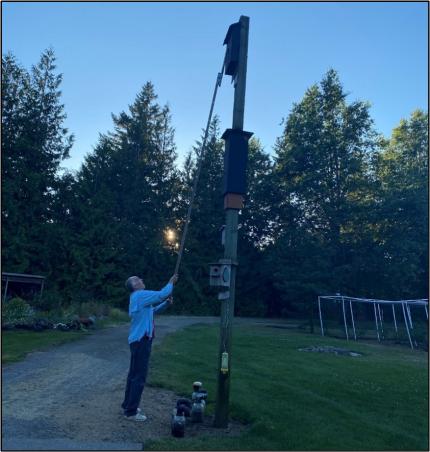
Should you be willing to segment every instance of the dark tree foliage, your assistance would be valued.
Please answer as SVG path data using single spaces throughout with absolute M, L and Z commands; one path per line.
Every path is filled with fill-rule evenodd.
M 223 254 L 221 239 L 221 228 L 224 223 L 223 202 L 221 189 L 223 166 L 223 143 L 220 139 L 219 121 L 216 116 L 210 124 L 208 136 L 203 155 L 203 159 L 196 194 L 192 208 L 193 209 L 180 270 L 181 274 L 181 283 L 176 290 L 178 302 L 175 302 L 175 309 L 180 312 L 190 312 L 214 314 L 219 312 L 219 303 L 209 287 L 209 263 L 217 261 Z M 198 141 L 191 152 L 187 155 L 182 176 L 183 187 L 181 209 L 178 216 L 180 233 L 182 233 L 202 148 L 202 142 Z
M 167 281 L 172 271 L 172 258 L 166 249 L 164 235 L 168 226 L 175 225 L 174 209 L 179 185 L 178 172 L 174 165 L 176 155 L 169 109 L 156 103 L 156 97 L 152 83 L 147 83 L 129 108 L 129 113 L 122 112 L 117 116 L 113 115 L 114 131 L 101 137 L 93 153 L 89 154 L 77 176 L 77 195 L 79 200 L 76 214 L 78 231 L 74 251 L 77 273 L 75 278 L 83 297 L 112 300 L 117 304 L 125 304 L 124 283 L 126 277 L 135 274 L 145 276 L 146 286 L 157 288 Z
M 329 70 L 320 83 L 309 88 L 284 121 L 284 129 L 275 146 L 275 158 L 271 158 L 257 138 L 250 139 L 245 207 L 239 214 L 238 261 L 235 313 L 242 316 L 312 316 L 317 295 L 340 292 L 346 295 L 392 299 L 424 297 L 428 291 L 428 114 L 418 110 L 395 128 L 389 140 L 375 134 L 367 102 L 349 102 L 335 70 Z M 74 138 L 64 126 L 65 115 L 60 88 L 62 77 L 56 73 L 54 52 L 47 50 L 30 72 L 21 67 L 10 53 L 2 59 L 2 271 L 44 274 L 48 278 L 45 307 L 95 301 L 127 308 L 128 297 L 124 287 L 125 278 L 134 274 L 142 276 L 149 289 L 159 289 L 173 273 L 201 149 L 199 140 L 188 155 L 179 171 L 169 108 L 158 104 L 153 84 L 147 82 L 126 111 L 113 116 L 113 130 L 101 136 L 77 173 L 60 170 L 61 161 L 67 157 Z M 209 287 L 208 265 L 224 256 L 220 230 L 225 221 L 222 192 L 224 143 L 221 137 L 219 118 L 214 117 L 210 129 L 202 167 L 171 313 L 220 314 L 216 292 Z
M 275 269 L 274 282 L 285 309 L 291 308 L 287 304 L 313 300 L 318 293 L 331 292 L 354 293 L 353 275 L 357 271 L 352 260 L 354 249 L 349 231 L 362 219 L 363 205 L 369 194 L 370 178 L 368 169 L 376 142 L 368 105 L 362 102 L 347 103 L 345 94 L 335 71 L 330 69 L 319 85 L 315 85 L 308 89 L 302 101 L 295 105 L 286 121 L 283 135 L 278 139 L 275 147 L 276 159 L 274 176 L 278 187 L 276 205 L 278 222 L 276 226 L 276 240 L 271 252 L 267 253 L 267 267 Z
M 417 109 L 408 120 L 401 120 L 399 126 L 394 129 L 390 140 L 385 142 L 376 162 L 376 169 L 379 186 L 376 196 L 377 212 L 375 239 L 380 249 L 379 258 L 381 292 L 384 297 L 411 298 L 420 298 L 428 293 L 428 114 Z
M 276 188 L 273 182 L 273 163 L 269 156 L 264 150 L 258 139 L 252 137 L 249 143 L 249 150 L 247 170 L 247 191 L 244 204 L 245 208 L 239 214 L 238 255 L 239 266 L 236 287 L 236 298 L 235 311 L 237 315 L 246 315 L 257 316 L 264 315 L 268 312 L 265 302 L 267 296 L 273 293 L 271 274 L 266 272 L 264 266 L 264 256 L 266 248 L 273 240 L 273 228 L 274 222 L 273 201 Z
M 50 239 L 55 232 L 50 210 L 55 192 L 57 180 L 57 171 L 62 160 L 67 157 L 73 141 L 73 137 L 64 126 L 65 115 L 64 106 L 60 101 L 61 93 L 59 87 L 63 76 L 56 74 L 55 57 L 52 50 L 48 50 L 43 53 L 39 62 L 29 72 L 19 65 L 14 56 L 9 54 L 2 58 L 2 266 L 5 271 L 31 273 L 41 272 L 48 275 L 52 270 L 50 263 L 51 252 Z

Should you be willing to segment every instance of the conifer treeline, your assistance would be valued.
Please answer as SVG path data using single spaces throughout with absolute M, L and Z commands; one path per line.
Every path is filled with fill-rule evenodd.
M 330 69 L 319 84 L 310 87 L 283 122 L 283 134 L 277 139 L 272 158 L 256 138 L 251 139 L 248 169 L 248 190 L 244 209 L 240 215 L 236 314 L 257 316 L 281 316 L 304 313 L 318 294 L 342 293 L 355 296 L 394 299 L 425 297 L 428 291 L 428 113 L 417 110 L 394 129 L 391 138 L 386 139 L 375 130 L 367 102 L 350 103 L 335 71 Z M 179 241 L 196 166 L 199 142 L 187 156 L 183 167 L 179 167 L 169 107 L 158 104 L 153 84 L 146 83 L 126 112 L 113 115 L 113 131 L 101 136 L 76 173 L 59 171 L 73 144 L 73 137 L 64 126 L 65 106 L 61 104 L 61 76 L 56 73 L 55 54 L 49 49 L 29 72 L 9 53 L 2 61 L 2 271 L 44 274 L 48 281 L 44 303 L 46 307 L 96 301 L 124 307 L 128 304 L 123 281 L 132 274 L 142 275 L 148 288 L 158 289 L 173 273 L 176 256 L 175 240 L 169 242 L 166 230 L 175 230 Z M 220 227 L 225 223 L 221 190 L 224 148 L 219 122 L 216 117 L 211 124 L 206 158 L 202 170 L 175 297 L 174 311 L 183 313 L 214 314 L 219 313 L 218 301 L 208 285 L 208 264 L 223 256 Z

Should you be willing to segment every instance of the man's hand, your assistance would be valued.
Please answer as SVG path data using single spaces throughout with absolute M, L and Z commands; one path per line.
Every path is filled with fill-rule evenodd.
M 167 299 L 167 301 L 171 306 L 173 303 L 173 296 L 169 296 Z
M 178 276 L 179 275 L 175 274 L 170 278 L 169 283 L 175 284 L 176 283 L 178 279 Z

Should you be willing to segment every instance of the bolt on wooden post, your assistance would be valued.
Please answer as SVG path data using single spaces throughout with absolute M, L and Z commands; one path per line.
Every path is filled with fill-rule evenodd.
M 224 207 L 226 215 L 224 253 L 223 262 L 230 264 L 229 284 L 228 291 L 221 297 L 220 342 L 218 360 L 218 376 L 214 427 L 228 427 L 231 363 L 232 327 L 234 313 L 237 260 L 238 211 L 243 208 L 243 196 L 246 192 L 246 168 L 248 153 L 248 141 L 252 133 L 243 131 L 246 81 L 249 23 L 249 17 L 241 16 L 239 22 L 232 24 L 229 28 L 224 42 L 227 46 L 224 70 L 226 75 L 231 75 L 234 81 L 234 102 L 232 128 L 225 131 L 222 137 L 225 141 L 224 168 L 224 180 L 223 184 L 224 198 Z

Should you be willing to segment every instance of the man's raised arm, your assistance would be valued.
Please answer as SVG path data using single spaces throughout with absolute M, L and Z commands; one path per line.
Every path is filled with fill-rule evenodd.
M 162 302 L 172 294 L 174 284 L 178 281 L 178 275 L 174 274 L 170 279 L 168 283 L 159 291 L 149 291 L 145 290 L 142 294 L 142 298 L 139 303 L 144 306 L 155 305 Z

